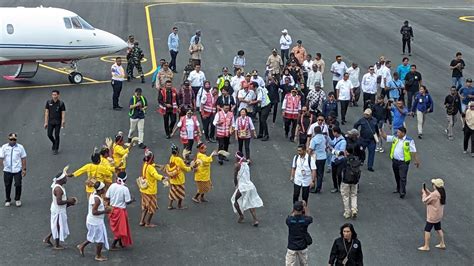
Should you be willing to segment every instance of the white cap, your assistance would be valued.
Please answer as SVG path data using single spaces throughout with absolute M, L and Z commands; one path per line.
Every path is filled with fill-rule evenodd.
M 283 29 L 282 32 L 282 33 L 287 34 L 288 33 L 287 29 Z

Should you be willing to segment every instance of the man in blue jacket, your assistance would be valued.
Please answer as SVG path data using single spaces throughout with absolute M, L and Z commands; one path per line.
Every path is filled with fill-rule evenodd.
M 416 112 L 417 120 L 418 138 L 422 140 L 423 127 L 425 120 L 425 114 L 433 112 L 433 101 L 431 96 L 428 92 L 428 91 L 426 87 L 427 86 L 421 85 L 418 92 L 415 97 L 415 100 L 412 106 L 411 114 L 413 117 Z

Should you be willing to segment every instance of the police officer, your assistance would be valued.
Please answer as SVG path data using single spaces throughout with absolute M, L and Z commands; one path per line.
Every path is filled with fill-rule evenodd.
M 134 42 L 133 48 L 131 50 L 127 55 L 127 63 L 128 61 L 127 68 L 127 81 L 129 81 L 134 78 L 133 74 L 133 70 L 135 66 L 141 78 L 141 82 L 145 84 L 143 69 L 142 71 L 141 60 L 142 60 L 144 56 L 143 52 L 140 47 L 139 49 L 139 44 L 138 42 Z
M 64 102 L 60 101 L 59 98 L 60 94 L 58 90 L 53 90 L 51 96 L 52 94 L 52 99 L 47 101 L 45 106 L 44 125 L 45 129 L 47 129 L 47 134 L 52 143 L 53 154 L 58 154 L 60 138 L 60 129 L 65 127 L 65 114 L 66 108 Z M 54 136 L 52 135 L 54 131 Z
M 392 193 L 399 193 L 401 199 L 405 198 L 406 192 L 407 175 L 412 156 L 415 161 L 415 165 L 417 168 L 420 166 L 420 162 L 418 158 L 414 140 L 410 137 L 406 136 L 406 127 L 401 127 L 397 129 L 396 136 L 392 135 L 387 135 L 383 130 L 380 130 L 382 137 L 388 141 L 386 142 L 392 142 L 390 153 L 390 157 L 392 160 L 392 167 L 397 185 L 397 189 Z

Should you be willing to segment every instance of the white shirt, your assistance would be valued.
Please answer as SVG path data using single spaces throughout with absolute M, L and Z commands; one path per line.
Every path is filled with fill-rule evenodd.
M 319 70 L 316 72 L 315 73 L 312 69 L 308 74 L 308 77 L 307 84 L 310 90 L 311 89 L 315 89 L 315 85 L 314 87 L 315 82 L 320 82 L 321 88 L 325 87 L 324 86 L 323 78 L 322 74 Z
M 189 118 L 188 119 L 187 115 L 185 120 L 186 125 L 187 139 L 194 139 L 194 122 L 192 118 L 193 117 Z M 177 128 L 180 128 L 182 125 L 181 120 L 181 118 L 177 124 Z M 196 118 L 196 123 L 199 128 L 199 122 Z
M 206 79 L 205 75 L 203 71 L 196 72 L 196 70 L 192 70 L 194 71 L 191 71 L 188 77 L 188 81 L 190 81 L 190 85 L 193 87 L 202 87 L 204 82 Z
M 254 76 L 252 76 L 250 80 L 252 82 L 258 82 L 256 83 L 260 86 L 258 87 L 265 87 L 265 82 L 262 77 L 258 76 L 255 79 Z
M 7 143 L 2 146 L 0 150 L 0 159 L 3 159 L 3 166 L 4 166 L 3 170 L 4 172 L 13 173 L 18 173 L 22 171 L 22 164 L 21 159 L 25 159 L 27 156 L 26 152 L 24 148 L 21 144 L 16 143 L 13 147 L 11 146 Z
M 361 84 L 361 88 L 364 93 L 376 94 L 377 92 L 377 77 L 375 74 L 367 73 L 363 76 Z
M 67 199 L 65 188 L 58 184 L 55 184 L 52 188 L 52 201 L 50 209 L 52 215 L 60 213 L 66 213 L 67 205 L 67 204 L 62 205 L 58 205 L 57 202 L 56 196 L 54 195 L 54 191 L 56 187 L 58 187 L 62 190 L 63 194 L 61 198 L 62 201 L 66 201 Z
M 260 105 L 262 108 L 265 107 L 270 104 L 270 100 L 268 96 L 268 90 L 264 87 L 258 87 L 257 90 L 257 100 L 261 101 L 260 102 Z
M 106 193 L 106 198 L 110 198 L 110 205 L 113 207 L 124 209 L 126 208 L 126 203 L 131 201 L 131 197 L 129 189 L 126 185 L 122 185 L 117 183 L 113 183 L 109 188 Z
M 347 73 L 349 73 L 349 79 L 352 83 L 355 88 L 359 87 L 360 85 L 359 79 L 360 73 L 360 69 L 358 66 L 355 70 L 352 66 L 347 70 Z
M 297 155 L 293 158 L 292 164 L 292 168 L 295 169 L 294 184 L 301 186 L 306 187 L 310 185 L 312 181 L 312 170 L 316 170 L 316 166 L 315 161 L 317 160 L 313 157 L 311 158 L 311 162 L 308 162 L 309 156 L 311 155 L 305 154 L 304 157 Z M 295 159 L 296 156 L 296 161 Z
M 243 89 L 241 90 L 240 90 L 238 94 L 238 98 L 241 99 L 252 101 L 256 99 L 256 95 L 254 91 L 249 89 L 250 90 L 246 91 Z M 240 102 L 238 110 L 239 111 L 244 108 L 246 108 L 248 109 L 249 105 L 249 104 L 244 102 Z M 248 110 L 246 110 L 250 112 L 254 110 Z
M 333 81 L 337 81 L 342 80 L 343 76 L 347 69 L 347 68 L 346 64 L 342 61 L 339 64 L 336 60 L 331 66 L 331 71 L 334 72 L 341 74 L 338 76 L 337 77 L 334 73 L 332 79 Z
M 323 135 L 324 134 L 328 134 L 328 127 L 324 122 L 320 125 L 320 124 L 317 123 L 319 122 L 315 122 L 313 123 L 312 123 L 308 129 L 307 134 L 308 135 L 309 135 L 313 136 L 314 134 L 314 129 L 316 126 L 320 126 L 321 127 Z
M 404 161 L 404 155 L 403 144 L 406 139 L 406 136 L 404 136 L 402 140 L 399 140 L 394 150 L 393 159 L 401 161 Z M 410 152 L 412 153 L 416 152 L 416 148 L 415 143 L 413 139 L 411 139 L 409 143 L 410 147 Z M 387 135 L 387 142 L 393 142 L 394 139 L 398 137 L 391 135 Z
M 336 90 L 340 91 L 339 92 L 338 100 L 350 100 L 351 96 L 351 91 L 354 86 L 353 86 L 351 81 L 349 79 L 345 81 L 343 80 L 338 81 L 337 85 L 336 86 Z
M 123 68 L 121 64 L 120 66 L 115 63 L 111 66 L 112 80 L 123 81 L 125 80 L 125 73 Z
M 234 100 L 237 100 L 237 96 L 239 91 L 240 91 L 241 87 L 241 82 L 245 80 L 245 77 L 241 76 L 240 77 L 236 76 L 233 76 L 231 79 L 230 84 L 234 91 L 233 94 Z
M 303 69 L 303 71 L 308 73 L 312 71 L 313 62 L 312 60 L 308 61 L 309 60 L 304 60 L 303 65 L 302 63 Z
M 382 78 L 380 86 L 381 88 L 385 88 L 385 84 L 387 84 L 392 80 L 391 69 L 387 67 L 385 67 L 381 69 L 381 74 Z
M 101 201 L 98 207 L 98 211 L 104 211 L 105 209 L 103 199 L 94 192 L 90 195 L 88 203 L 88 213 L 86 219 L 86 223 L 90 224 L 91 225 L 99 225 L 104 224 L 104 214 L 98 215 L 94 215 L 92 212 L 93 206 L 95 203 L 95 198 L 97 198 Z
M 282 35 L 280 39 L 280 45 L 282 46 L 280 46 L 282 50 L 284 50 L 289 49 L 292 44 L 292 40 L 290 35 L 286 34 L 287 35 Z

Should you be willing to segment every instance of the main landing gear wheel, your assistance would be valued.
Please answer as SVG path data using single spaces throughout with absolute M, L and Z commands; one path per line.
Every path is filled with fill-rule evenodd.
M 68 78 L 70 82 L 70 83 L 74 84 L 78 84 L 82 83 L 83 79 L 83 77 L 81 73 L 77 72 L 71 72 L 68 76 Z

